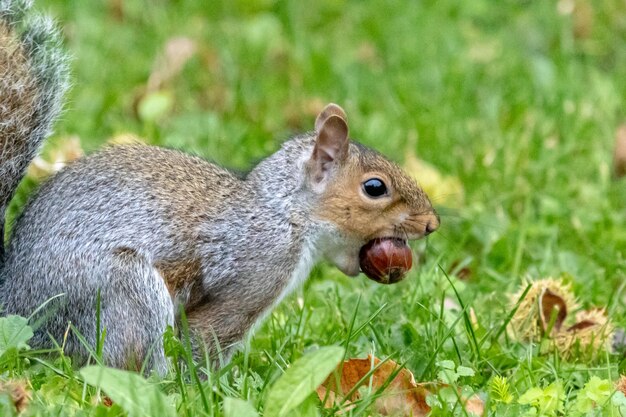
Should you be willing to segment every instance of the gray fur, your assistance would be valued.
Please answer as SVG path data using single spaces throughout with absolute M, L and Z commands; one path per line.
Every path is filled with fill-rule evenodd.
M 302 281 L 320 255 L 311 250 L 324 232 L 324 226 L 311 221 L 310 210 L 316 199 L 302 181 L 304 164 L 313 147 L 312 137 L 305 136 L 286 143 L 281 150 L 263 162 L 244 181 L 221 168 L 180 152 L 145 146 L 127 146 L 111 148 L 72 164 L 43 186 L 16 223 L 7 253 L 5 268 L 1 272 L 6 281 L 0 292 L 0 300 L 7 312 L 28 315 L 52 296 L 64 294 L 50 302 L 53 312 L 44 319 L 34 341 L 36 347 L 49 345 L 48 333 L 60 341 L 70 321 L 94 345 L 96 293 L 101 290 L 102 320 L 107 329 L 105 355 L 113 365 L 127 367 L 128 346 L 159 346 L 155 363 L 164 363 L 159 342 L 166 325 L 173 324 L 174 304 L 154 265 L 156 261 L 197 257 L 201 262 L 201 280 L 187 283 L 178 292 L 177 302 L 185 307 L 191 328 L 210 342 L 215 336 L 222 347 L 227 348 L 241 339 L 262 313 L 278 301 L 293 280 Z M 65 351 L 82 356 L 87 354 L 75 338 L 69 337 Z M 303 256 L 309 258 L 297 277 L 293 276 Z M 144 326 L 153 326 L 155 331 L 147 332 Z

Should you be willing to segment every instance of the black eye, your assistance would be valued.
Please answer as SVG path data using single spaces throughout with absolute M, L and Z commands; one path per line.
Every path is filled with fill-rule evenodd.
M 387 194 L 387 188 L 383 181 L 377 178 L 370 178 L 363 183 L 363 188 L 365 192 L 368 196 L 376 198 L 383 196 Z

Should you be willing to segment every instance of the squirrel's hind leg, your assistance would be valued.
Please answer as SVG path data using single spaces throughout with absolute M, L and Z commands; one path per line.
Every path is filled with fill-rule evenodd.
M 130 248 L 120 248 L 115 250 L 109 273 L 108 285 L 101 289 L 100 295 L 101 299 L 100 306 L 101 326 L 106 332 L 103 348 L 103 358 L 106 365 L 127 369 L 139 370 L 144 365 L 147 372 L 153 370 L 160 374 L 166 374 L 168 366 L 163 347 L 163 334 L 168 325 L 174 325 L 174 309 L 171 297 L 161 276 L 146 258 Z
M 252 326 L 260 313 L 253 311 L 248 311 L 242 308 L 236 297 L 225 297 L 209 300 L 203 304 L 194 308 L 187 312 L 187 318 L 190 334 L 192 335 L 194 354 L 195 359 L 201 363 L 208 356 L 212 368 L 217 369 L 229 362 L 234 352 L 239 345 L 245 334 Z

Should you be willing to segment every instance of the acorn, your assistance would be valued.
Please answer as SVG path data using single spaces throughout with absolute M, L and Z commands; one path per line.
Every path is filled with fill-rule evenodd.
M 379 283 L 388 284 L 395 283 L 403 279 L 412 265 L 412 253 L 410 248 L 404 240 L 396 238 L 378 238 L 370 241 L 361 248 L 359 253 L 360 267 L 363 273 L 369 278 Z

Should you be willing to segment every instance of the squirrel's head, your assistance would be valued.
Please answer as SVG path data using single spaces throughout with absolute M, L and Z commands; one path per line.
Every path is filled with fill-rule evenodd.
M 315 123 L 315 142 L 312 154 L 306 165 L 307 181 L 311 189 L 319 195 L 319 203 L 313 215 L 333 228 L 333 237 L 324 247 L 325 257 L 347 275 L 357 275 L 359 271 L 359 251 L 366 243 L 379 238 L 395 238 L 407 241 L 422 238 L 439 228 L 439 218 L 425 193 L 412 178 L 398 166 L 379 153 L 360 144 L 349 140 L 347 118 L 344 111 L 336 104 L 329 104 L 318 116 Z

